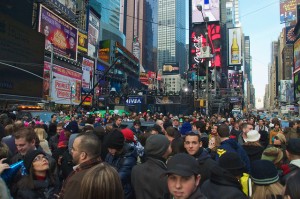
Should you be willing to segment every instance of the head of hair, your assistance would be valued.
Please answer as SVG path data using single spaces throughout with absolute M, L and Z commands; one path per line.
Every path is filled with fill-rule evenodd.
M 46 131 L 44 130 L 46 129 L 40 128 L 35 128 L 34 131 L 38 137 L 40 141 L 42 141 L 46 139 L 47 135 Z
M 201 121 L 197 121 L 193 123 L 194 127 L 195 125 L 197 129 L 200 129 L 200 132 L 204 132 L 205 130 L 205 124 Z
M 78 146 L 80 150 L 86 152 L 87 154 L 90 158 L 94 158 L 98 156 L 100 156 L 101 152 L 101 143 L 97 137 L 96 135 L 89 133 L 85 133 L 87 134 L 80 134 L 75 138 L 80 140 L 79 146 Z
M 6 136 L 11 135 L 12 135 L 14 131 L 14 127 L 13 124 L 8 124 L 10 125 L 5 126 L 4 131 Z
M 292 128 L 295 124 L 295 122 L 294 121 L 290 121 L 289 123 L 289 127 Z
M 21 128 L 16 132 L 14 134 L 15 139 L 17 139 L 24 138 L 27 142 L 31 143 L 29 142 L 33 142 L 32 141 L 37 139 L 37 136 L 33 129 L 31 128 L 21 127 L 23 128 Z
M 181 136 L 180 132 L 178 131 L 179 130 L 171 126 L 170 126 L 166 128 L 166 132 L 169 137 L 176 138 Z
M 220 126 L 219 124 L 217 131 L 220 137 L 222 138 L 229 137 L 230 133 L 229 127 L 225 124 L 221 124 Z
M 283 188 L 283 186 L 278 182 L 268 185 L 261 185 L 253 184 L 253 193 L 251 198 L 259 199 L 263 198 L 266 199 L 277 198 L 277 196 L 282 196 Z
M 56 114 L 52 114 L 51 116 L 51 120 L 55 115 L 56 117 Z
M 20 120 L 16 120 L 18 121 L 15 121 L 13 125 L 15 126 L 13 126 L 14 128 L 14 132 L 18 131 L 20 128 L 24 127 L 24 123 Z
M 83 178 L 81 183 L 81 187 L 80 191 L 79 196 L 80 199 L 89 199 L 100 198 L 119 199 L 123 199 L 124 195 L 122 185 L 117 171 L 107 163 L 102 163 L 100 164 L 95 166 L 88 171 Z
M 176 138 L 173 140 L 172 140 L 171 144 L 172 154 L 170 155 L 174 155 L 178 153 L 185 153 L 186 151 L 184 145 L 184 139 L 182 137 L 178 137 Z
M 251 124 L 246 123 L 242 123 L 241 128 L 242 130 L 247 128 L 249 124 L 250 125 Z
M 198 137 L 198 141 L 201 142 L 201 138 L 199 134 L 193 132 L 190 132 L 186 133 L 186 134 L 184 138 L 184 140 L 185 142 L 185 138 L 188 136 L 193 136 Z
M 81 131 L 82 133 L 86 133 L 88 131 L 93 131 L 94 129 L 94 127 L 90 125 L 87 125 L 86 127 L 85 125 Z
M 289 196 L 290 198 L 291 199 L 296 199 L 300 198 L 299 179 L 300 181 L 300 173 L 299 171 L 291 175 L 288 179 L 286 183 L 285 193 L 284 194 L 285 196 Z
M 5 143 L 1 142 L 0 143 L 0 159 L 7 158 L 8 158 L 9 154 L 9 149 L 7 145 Z
M 145 133 L 138 135 L 138 139 L 143 147 L 144 145 L 145 147 L 146 141 L 152 134 L 151 133 L 152 129 L 150 128 L 146 130 Z

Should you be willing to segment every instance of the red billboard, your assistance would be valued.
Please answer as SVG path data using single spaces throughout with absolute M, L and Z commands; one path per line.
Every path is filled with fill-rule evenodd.
M 201 53 L 200 48 L 206 46 L 207 42 L 205 36 L 206 28 L 205 24 L 194 24 L 193 29 L 191 35 L 191 42 L 192 42 L 190 59 L 190 64 L 192 68 L 195 68 L 196 64 L 201 63 L 205 60 L 204 59 L 200 59 Z M 221 37 L 220 30 L 221 32 L 220 25 L 218 24 L 208 24 L 207 28 L 208 36 L 208 43 L 211 48 L 211 54 L 213 54 L 213 58 L 210 61 L 210 66 L 213 67 L 221 67 Z
M 42 5 L 40 6 L 39 25 L 38 31 L 45 35 L 45 49 L 50 50 L 51 48 L 51 43 L 53 46 L 53 51 L 58 54 L 77 61 L 77 50 L 78 32 L 77 28 L 64 20 Z

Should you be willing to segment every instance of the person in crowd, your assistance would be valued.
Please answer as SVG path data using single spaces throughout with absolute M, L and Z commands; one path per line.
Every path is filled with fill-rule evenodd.
M 207 151 L 202 147 L 202 142 L 199 135 L 192 132 L 188 132 L 190 133 L 187 133 L 184 139 L 184 146 L 186 150 L 187 153 L 195 158 L 196 158 L 197 161 L 200 167 L 199 170 L 202 180 L 200 183 L 201 185 L 206 179 L 210 178 L 210 174 L 213 166 L 217 164 L 211 157 Z
M 221 140 L 221 144 L 217 150 L 217 154 L 216 159 L 217 161 L 224 153 L 229 152 L 233 152 L 238 153 L 239 156 L 245 164 L 246 166 L 247 172 L 250 172 L 250 161 L 248 156 L 247 155 L 247 154 L 240 144 L 235 141 L 234 139 L 230 139 L 229 136 L 229 129 L 227 125 L 223 124 L 218 127 L 218 135 L 219 135 Z M 249 126 L 251 126 L 250 124 Z
M 261 136 L 257 130 L 252 130 L 247 133 L 247 138 L 244 140 L 246 141 L 242 146 L 243 148 L 246 152 L 249 158 L 251 164 L 254 160 L 260 160 L 264 149 L 261 145 L 259 141 Z
M 241 126 L 241 128 L 242 132 L 239 134 L 238 138 L 238 142 L 241 146 L 242 145 L 245 143 L 245 139 L 247 138 L 247 133 L 252 130 L 253 130 L 253 126 L 251 124 L 247 123 L 243 123 Z
M 172 123 L 173 127 L 177 129 L 179 132 L 181 128 L 181 126 L 179 120 L 180 119 L 176 116 L 172 118 Z
M 98 198 L 109 199 L 123 199 L 124 195 L 121 181 L 116 170 L 108 164 L 106 163 L 101 163 L 91 168 L 85 175 L 82 180 L 81 185 L 79 196 L 79 199 L 94 199 Z
M 219 125 L 215 124 L 213 124 L 211 128 L 211 131 L 209 135 L 209 140 L 211 137 L 212 136 L 217 136 L 218 135 L 217 130 Z
M 63 129 L 64 123 L 61 122 L 57 124 L 56 129 L 56 134 L 52 136 L 49 140 L 49 145 L 50 149 L 52 152 L 52 153 L 58 148 L 59 136 L 63 131 Z
M 46 140 L 47 136 L 47 134 L 44 128 L 43 128 L 37 127 L 39 128 L 35 128 L 34 131 L 36 134 L 39 140 L 39 145 L 45 153 L 46 153 L 51 156 L 52 154 L 52 153 L 49 147 L 48 141 Z
M 195 121 L 194 123 L 193 121 L 192 127 L 192 131 L 196 133 L 200 133 L 199 134 L 201 138 L 202 143 L 204 148 L 207 148 L 208 146 L 209 139 L 207 133 L 206 135 L 204 128 L 205 130 L 205 123 L 204 123 L 201 121 Z
M 221 140 L 219 136 L 217 134 L 216 136 L 212 136 L 210 137 L 207 150 L 212 158 L 213 159 L 215 160 L 217 155 L 217 150 L 221 143 Z
M 268 147 L 263 151 L 261 159 L 264 160 L 268 160 L 272 162 L 275 166 L 276 167 L 278 172 L 280 176 L 282 175 L 282 171 L 281 167 L 283 162 L 283 154 L 282 150 L 279 149 L 275 147 Z
M 213 167 L 211 174 L 211 178 L 205 181 L 201 188 L 202 191 L 205 196 L 210 199 L 220 199 L 218 198 L 227 199 L 234 199 L 232 198 L 241 199 L 247 199 L 247 196 L 243 193 L 242 186 L 240 182 L 240 178 L 245 170 L 245 164 L 238 155 L 237 153 L 231 152 L 227 152 L 221 156 L 219 160 L 218 165 Z
M 3 162 L 7 159 L 5 158 L 0 157 L 0 198 L 3 199 L 10 199 L 12 198 L 10 194 L 10 192 L 5 182 L 2 178 L 1 175 L 5 170 L 10 168 L 10 166 L 6 163 Z
M 138 136 L 141 135 L 143 133 L 140 128 L 141 128 L 141 124 L 140 120 L 136 120 L 133 122 L 133 126 L 130 128 L 133 132 L 136 137 L 140 137 Z
M 284 193 L 284 197 L 287 199 L 296 199 L 300 198 L 300 187 L 299 183 L 300 179 L 300 173 L 299 171 L 291 175 L 286 184 Z
M 286 165 L 282 165 L 283 174 L 282 174 L 281 178 L 281 182 L 284 186 L 285 185 L 288 178 L 293 174 L 300 171 L 300 138 L 296 138 L 298 139 L 290 139 L 287 145 L 286 152 L 287 157 L 290 162 Z
M 17 184 L 18 189 L 16 199 L 26 199 L 51 198 L 55 198 L 59 191 L 59 184 L 58 180 L 52 172 L 51 172 L 48 159 L 46 155 L 43 151 L 38 150 L 34 150 L 26 153 L 24 160 L 24 165 L 28 173 L 28 176 L 23 176 Z
M 125 139 L 123 134 L 122 133 L 119 129 L 115 129 L 110 133 L 108 134 L 105 141 L 108 148 L 108 153 L 106 156 L 105 161 L 116 169 L 118 173 L 121 180 L 124 191 L 125 198 L 128 199 L 132 197 L 134 193 L 133 194 L 131 183 L 131 174 L 132 168 L 136 165 L 137 161 L 137 153 L 136 148 L 132 146 L 127 143 L 125 143 Z
M 290 139 L 296 138 L 300 138 L 300 134 L 297 132 L 298 126 L 298 124 L 296 122 L 292 121 L 289 122 L 289 127 L 287 133 L 285 134 L 287 141 Z
M 84 176 L 88 170 L 101 162 L 100 153 L 101 155 L 101 144 L 99 140 L 95 135 L 91 134 L 81 134 L 76 137 L 73 144 L 71 151 L 73 162 L 75 166 L 72 172 L 65 181 L 59 194 L 59 199 L 71 199 L 78 198 L 80 192 L 81 182 Z
M 239 124 L 239 120 L 238 120 L 235 122 L 234 123 L 230 132 L 230 137 L 236 140 L 237 142 L 238 140 L 238 138 L 241 132 Z
M 195 158 L 185 153 L 180 153 L 173 156 L 167 163 L 167 169 L 164 174 L 167 175 L 167 181 L 168 187 L 170 194 L 170 199 L 184 199 L 182 198 L 189 199 L 207 199 L 201 192 L 199 186 L 201 178 L 199 171 L 199 166 Z
M 12 135 L 7 135 L 7 136 L 2 138 L 2 142 L 6 144 L 9 148 L 11 154 L 13 155 L 17 153 L 17 148 L 15 144 L 15 139 L 14 134 L 10 134 Z M 19 129 L 24 127 L 24 123 L 20 120 L 18 120 L 14 122 L 13 127 L 13 132 L 17 132 Z
M 252 194 L 251 198 L 254 199 L 270 199 L 268 198 L 280 199 L 282 195 L 283 191 L 283 186 L 280 184 L 279 179 L 278 171 L 277 170 L 273 163 L 267 160 L 257 160 L 251 163 L 251 179 L 253 183 L 252 192 Z
M 182 136 L 181 135 L 177 128 L 171 127 L 172 126 L 166 128 L 166 132 L 165 136 L 167 137 L 170 142 L 173 142 L 171 141 L 177 138 Z
M 169 156 L 171 152 L 170 143 L 168 139 L 163 135 L 157 134 L 159 135 L 152 135 L 147 138 L 145 146 L 146 161 L 133 167 L 131 175 L 131 182 L 134 189 L 135 197 L 136 198 L 150 199 L 155 198 L 162 198 L 162 196 L 168 193 L 167 182 L 166 177 L 160 177 L 166 170 L 166 163 L 165 163 Z
M 268 136 L 269 130 L 267 126 L 266 126 L 264 121 L 263 119 L 259 119 L 258 121 L 258 125 L 256 125 L 255 130 L 258 131 L 261 136 L 260 135 L 260 140 L 259 140 L 261 144 L 264 148 L 266 148 L 268 144 Z
M 279 133 L 283 133 L 282 134 L 284 133 L 281 131 L 280 125 L 281 126 L 279 121 L 277 122 L 272 123 L 274 124 L 274 128 L 270 131 L 269 136 L 269 144 L 272 145 L 274 141 L 274 137 Z
M 121 129 L 122 117 L 118 115 L 114 117 L 114 122 L 112 126 L 113 126 L 113 128 Z
M 186 151 L 184 145 L 184 138 L 182 137 L 176 137 L 178 138 L 173 139 L 171 143 L 171 146 L 172 152 L 170 156 L 172 156 L 178 153 L 185 153 Z
M 183 123 L 181 128 L 180 131 L 181 135 L 184 136 L 189 132 L 192 131 L 192 126 L 189 120 L 190 119 L 186 119 L 184 123 Z

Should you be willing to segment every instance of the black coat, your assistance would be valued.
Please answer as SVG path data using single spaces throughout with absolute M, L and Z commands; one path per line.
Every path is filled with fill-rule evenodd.
M 169 195 L 169 193 L 167 183 L 167 177 L 162 175 L 167 169 L 166 165 L 163 159 L 156 158 L 152 157 L 148 157 L 145 163 L 144 163 L 137 165 L 132 169 L 131 180 L 133 188 L 134 188 L 135 196 L 138 199 L 161 199 Z
M 249 158 L 250 162 L 250 163 L 256 160 L 260 160 L 263 152 L 264 150 L 265 149 L 261 146 L 256 146 L 242 145 L 243 148 L 246 152 Z
M 202 193 L 209 199 L 221 199 L 219 198 L 226 199 L 247 199 L 247 197 L 243 192 L 241 186 L 241 185 L 235 177 L 230 173 L 224 169 L 223 169 L 219 167 L 214 167 L 214 169 L 209 180 L 205 181 L 201 187 Z

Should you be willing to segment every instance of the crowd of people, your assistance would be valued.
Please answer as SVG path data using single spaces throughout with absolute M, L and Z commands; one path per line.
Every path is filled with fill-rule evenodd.
M 288 128 L 282 129 L 280 120 L 274 117 L 269 121 L 264 118 L 250 116 L 243 119 L 237 119 L 220 115 L 204 116 L 196 112 L 189 116 L 166 114 L 152 113 L 108 114 L 102 115 L 81 113 L 75 114 L 71 113 L 59 115 L 53 114 L 50 121 L 46 124 L 35 117 L 32 121 L 25 120 L 17 120 L 14 114 L 0 114 L 0 198 L 31 199 L 94 199 L 98 198 L 115 199 L 206 199 L 241 199 L 245 198 L 258 199 L 300 199 L 300 121 L 290 121 Z M 145 129 L 141 128 L 146 120 L 154 124 Z M 125 126 L 121 124 L 125 121 L 132 121 L 132 126 Z

